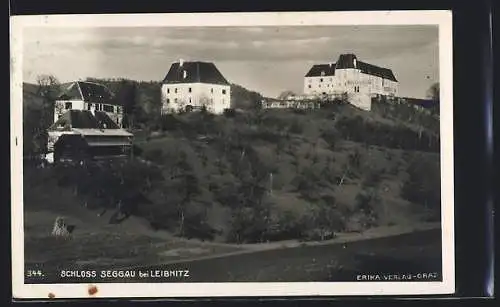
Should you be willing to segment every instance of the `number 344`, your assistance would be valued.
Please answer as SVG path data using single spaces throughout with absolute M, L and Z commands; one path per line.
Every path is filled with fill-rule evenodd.
M 40 270 L 27 270 L 26 275 L 28 277 L 43 277 L 44 275 L 44 273 Z

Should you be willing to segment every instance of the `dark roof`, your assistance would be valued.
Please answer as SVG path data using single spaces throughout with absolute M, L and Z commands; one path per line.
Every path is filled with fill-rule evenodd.
M 354 64 L 354 60 L 358 61 L 357 60 L 357 57 L 353 54 L 341 54 L 338 59 L 336 63 L 336 68 L 339 69 L 344 69 L 355 68 Z
M 394 75 L 392 71 L 392 70 L 384 68 L 383 68 L 373 65 L 360 61 L 357 62 L 358 67 L 361 71 L 363 73 L 379 77 L 393 81 L 397 82 L 397 80 Z
M 57 148 L 66 147 L 74 148 L 97 147 L 114 147 L 131 146 L 132 144 L 131 140 L 125 136 L 99 136 L 95 135 L 91 136 L 85 136 L 78 134 L 62 134 L 57 140 L 53 146 Z
M 70 115 L 72 128 L 79 128 L 96 129 L 103 128 L 100 124 L 98 120 L 94 117 L 90 111 L 71 110 L 69 113 Z
M 322 76 L 322 72 L 324 76 L 331 76 L 335 75 L 335 63 L 331 63 L 333 64 L 322 64 L 314 65 L 305 76 L 306 77 L 313 77 Z
M 113 104 L 119 104 L 114 97 L 114 94 L 104 85 L 92 82 L 80 81 L 74 82 L 61 84 L 61 94 L 59 95 L 59 99 L 64 100 L 82 100 L 86 102 L 98 103 Z
M 205 83 L 225 85 L 229 85 L 229 83 L 213 63 L 196 61 L 197 62 L 183 62 L 182 67 L 179 62 L 172 64 L 168 72 L 163 81 L 163 83 Z
M 99 111 L 95 111 L 94 117 L 96 118 L 100 125 L 106 129 L 120 129 L 120 128 L 105 112 Z
M 91 129 L 104 129 L 103 125 L 101 125 L 99 121 L 93 115 L 90 111 L 84 110 L 69 110 L 62 115 L 49 129 L 54 129 L 60 126 L 65 126 L 70 129 L 70 128 Z
M 397 82 L 397 80 L 394 75 L 391 69 L 384 68 L 363 62 L 357 59 L 356 55 L 352 54 L 341 54 L 336 62 L 331 66 L 335 68 L 330 69 L 328 64 L 314 65 L 306 75 L 306 77 L 321 76 L 321 71 L 325 71 L 325 75 L 334 75 L 334 69 L 351 69 L 357 68 L 363 73 L 383 78 L 389 80 Z

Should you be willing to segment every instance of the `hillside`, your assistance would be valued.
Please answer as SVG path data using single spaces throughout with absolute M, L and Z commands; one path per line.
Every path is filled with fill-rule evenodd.
M 222 116 L 200 113 L 159 116 L 159 84 L 154 82 L 135 82 L 127 80 L 108 80 L 106 84 L 124 101 L 132 127 L 141 128 L 136 134 L 136 157 L 148 163 L 133 161 L 125 165 L 108 165 L 83 169 L 51 168 L 47 170 L 55 180 L 31 182 L 38 176 L 27 176 L 25 185 L 35 187 L 25 193 L 35 193 L 29 199 L 35 203 L 47 198 L 38 197 L 34 191 L 51 191 L 55 196 L 68 189 L 73 190 L 80 204 L 87 203 L 89 209 L 106 208 L 114 210 L 119 200 L 127 212 L 148 222 L 153 229 L 163 229 L 175 235 L 217 241 L 243 243 L 296 239 L 305 240 L 328 239 L 338 232 L 363 231 L 376 226 L 417 224 L 424 221 L 440 221 L 439 120 L 409 107 L 382 102 L 374 105 L 372 112 L 361 111 L 349 105 L 340 104 L 314 111 L 251 109 L 243 112 L 230 112 Z M 31 112 L 25 112 L 25 125 L 37 130 L 34 110 L 42 110 L 37 103 L 36 87 L 25 86 L 24 104 Z M 263 96 L 240 87 L 235 87 L 234 96 L 241 106 L 249 106 Z M 25 131 L 25 143 L 38 144 L 38 139 L 34 139 Z M 26 147 L 28 151 L 36 150 L 36 146 Z
M 439 172 L 438 135 L 435 130 L 412 123 L 406 124 L 400 119 L 375 113 L 366 113 L 346 105 L 329 112 L 323 110 L 305 113 L 283 110 L 268 110 L 255 113 L 242 113 L 232 117 L 216 117 L 206 114 L 188 114 L 165 119 L 164 131 L 147 140 L 138 141 L 145 159 L 152 161 L 162 170 L 172 173 L 178 163 L 187 165 L 197 187 L 191 196 L 203 203 L 190 202 L 192 209 L 206 211 L 206 222 L 219 233 L 222 239 L 232 241 L 251 241 L 314 237 L 317 233 L 325 235 L 330 232 L 364 230 L 373 226 L 413 223 L 425 220 L 439 219 Z M 152 223 L 162 228 L 164 222 L 153 219 Z

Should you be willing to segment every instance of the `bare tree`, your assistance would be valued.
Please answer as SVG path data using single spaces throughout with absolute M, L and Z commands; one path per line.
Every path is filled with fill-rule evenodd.
M 428 89 L 427 93 L 427 97 L 437 102 L 439 102 L 440 98 L 440 86 L 439 82 L 435 82 L 437 83 L 432 84 L 430 88 Z
M 439 82 L 435 82 L 428 90 L 427 93 L 427 97 L 435 102 L 435 106 L 431 109 L 431 114 L 435 115 L 439 115 L 440 105 L 440 86 Z
M 60 90 L 59 83 L 56 77 L 49 75 L 39 75 L 36 81 L 38 86 L 37 89 L 37 95 L 42 98 L 42 104 L 36 113 L 32 113 L 25 115 L 28 117 L 24 120 L 31 125 L 31 131 L 32 143 L 34 151 L 33 154 L 37 155 L 45 151 L 48 137 L 47 133 L 47 129 L 53 122 L 53 116 L 55 101 Z

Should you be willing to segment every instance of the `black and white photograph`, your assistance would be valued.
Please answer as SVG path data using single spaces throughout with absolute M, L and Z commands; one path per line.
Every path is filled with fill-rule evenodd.
M 68 15 L 11 17 L 11 130 L 13 295 L 17 298 L 161 297 L 371 295 L 447 294 L 454 292 L 453 104 L 451 12 L 445 11 L 355 12 Z

